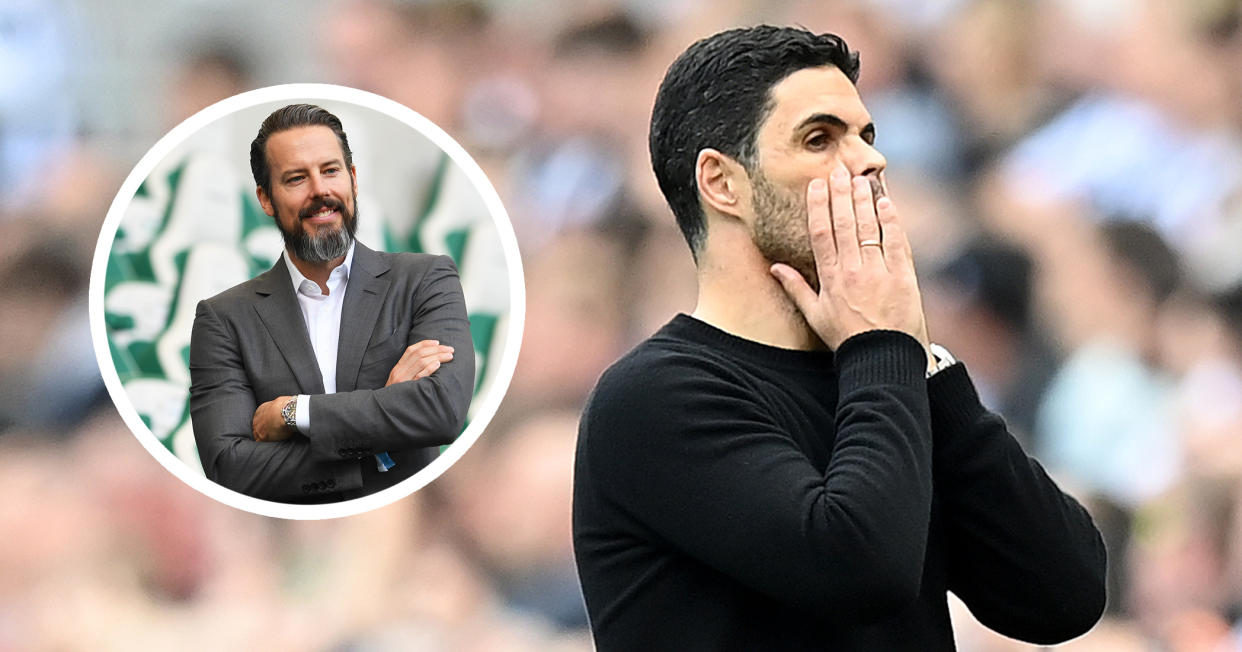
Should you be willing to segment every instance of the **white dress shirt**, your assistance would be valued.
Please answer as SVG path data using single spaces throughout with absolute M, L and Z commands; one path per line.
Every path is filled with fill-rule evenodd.
M 286 263 L 320 371 L 325 393 L 337 392 L 336 373 L 342 310 L 355 248 L 352 242 L 343 262 L 331 271 L 326 284 L 329 293 L 324 294 L 317 283 L 306 278 L 291 260 L 286 250 L 282 255 Z M 309 395 L 301 394 L 296 397 L 295 425 L 298 430 L 304 433 L 309 431 L 310 421 Z M 377 469 L 386 472 L 389 467 L 382 460 L 377 458 Z
M 343 302 L 355 246 L 351 244 L 343 263 L 332 270 L 326 283 L 329 293 L 324 294 L 317 283 L 306 278 L 297 268 L 289 257 L 287 251 L 282 254 L 288 268 L 321 374 L 325 393 L 336 393 L 336 369 Z M 295 418 L 297 428 L 304 433 L 308 430 L 310 421 L 308 395 L 298 395 Z

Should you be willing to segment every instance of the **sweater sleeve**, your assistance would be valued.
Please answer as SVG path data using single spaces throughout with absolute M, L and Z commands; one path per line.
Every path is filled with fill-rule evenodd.
M 856 622 L 874 619 L 912 603 L 919 591 L 926 546 L 932 487 L 930 418 L 924 379 L 925 353 L 913 337 L 890 331 L 872 331 L 843 342 L 836 356 L 839 387 L 835 440 L 827 469 L 817 469 L 772 416 L 775 407 L 762 405 L 754 388 L 712 363 L 692 354 L 662 361 L 655 370 L 642 367 L 651 360 L 636 359 L 607 373 L 589 402 L 582 424 L 586 468 L 599 495 L 635 520 L 653 542 L 676 549 L 759 592 L 797 607 Z M 832 442 L 831 423 L 819 435 Z
M 934 436 L 935 481 L 937 494 L 944 507 L 950 590 L 960 597 L 980 622 L 1004 635 L 1039 644 L 1054 644 L 1084 634 L 1099 620 L 1105 604 L 1105 552 L 1100 534 L 1082 505 L 1058 489 L 1037 461 L 1026 455 L 998 416 L 985 410 L 962 364 L 954 364 L 927 381 Z

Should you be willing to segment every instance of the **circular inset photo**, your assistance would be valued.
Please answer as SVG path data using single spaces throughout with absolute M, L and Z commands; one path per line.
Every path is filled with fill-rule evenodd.
M 447 133 L 407 107 L 371 93 L 325 84 L 288 84 L 251 91 L 214 104 L 174 128 L 141 159 L 113 200 L 96 248 L 90 287 L 90 317 L 96 355 L 111 396 L 128 427 L 160 463 L 192 487 L 227 505 L 266 516 L 311 519 L 353 515 L 398 500 L 433 480 L 465 452 L 495 413 L 515 368 L 524 316 L 524 285 L 516 239 L 498 195 L 476 163 Z

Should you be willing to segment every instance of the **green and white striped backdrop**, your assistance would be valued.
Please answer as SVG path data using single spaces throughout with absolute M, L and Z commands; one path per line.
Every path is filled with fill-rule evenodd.
M 271 268 L 283 249 L 279 231 L 258 204 L 249 167 L 249 145 L 264 117 L 290 101 L 251 107 L 213 122 L 174 149 L 142 183 L 122 218 L 108 259 L 104 295 L 104 314 L 112 360 L 133 406 L 154 435 L 180 459 L 201 472 L 188 412 L 188 347 L 196 303 Z M 476 350 L 476 398 L 494 382 L 502 347 L 510 309 L 509 280 L 497 228 L 469 178 L 452 159 L 416 130 L 382 113 L 350 104 L 310 100 L 340 116 L 349 139 L 358 175 L 358 240 L 376 249 L 448 254 L 459 266 Z

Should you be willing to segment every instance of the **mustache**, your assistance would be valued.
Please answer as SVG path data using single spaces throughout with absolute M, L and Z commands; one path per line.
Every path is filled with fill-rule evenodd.
M 305 219 L 325 208 L 329 208 L 338 211 L 341 215 L 345 215 L 344 206 L 342 202 L 330 197 L 324 197 L 316 200 L 298 213 L 299 219 Z

